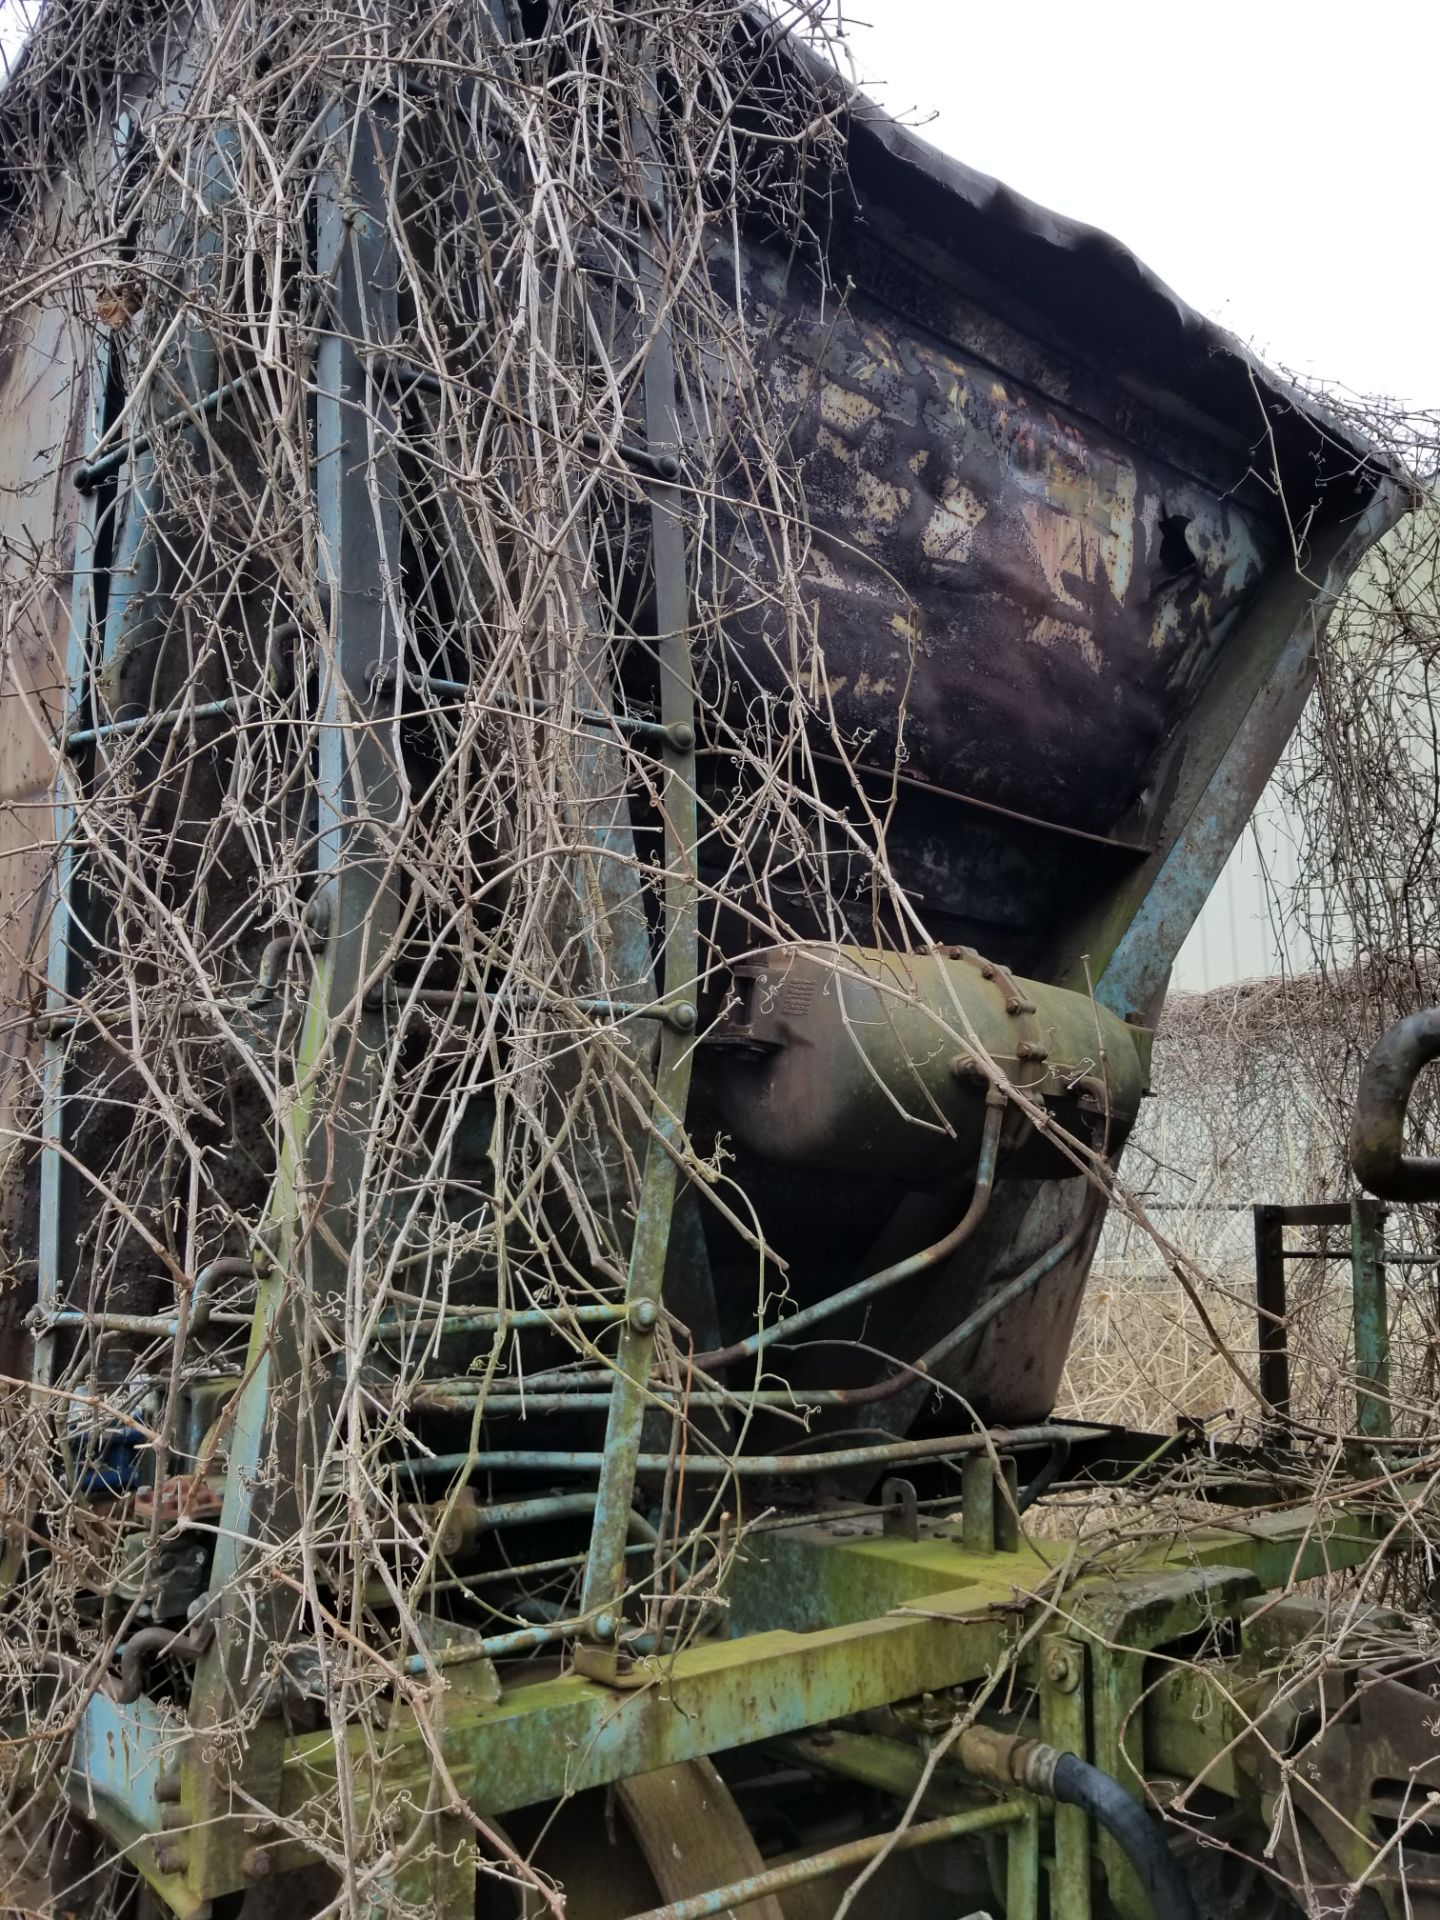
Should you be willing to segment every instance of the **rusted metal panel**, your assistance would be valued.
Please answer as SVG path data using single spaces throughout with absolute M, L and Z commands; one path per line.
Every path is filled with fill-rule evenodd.
M 51 848 L 51 795 L 55 773 L 54 732 L 60 718 L 74 496 L 64 477 L 64 459 L 78 448 L 80 328 L 59 302 L 16 314 L 0 340 L 0 1003 L 11 1011 L 0 1040 L 0 1242 L 12 1257 L 31 1244 L 26 1230 L 24 1173 L 31 1154 L 25 1139 L 34 1033 L 14 1015 L 39 1004 L 40 986 L 29 970 L 30 956 L 38 950 Z M 6 1322 L 0 1340 L 8 1353 L 16 1336 L 11 1308 L 24 1305 L 12 1287 L 4 1303 Z
M 842 734 L 867 741 L 863 757 L 989 802 L 1103 836 L 1135 810 L 1151 782 L 1158 754 L 1275 554 L 1275 534 L 1256 516 L 1015 379 L 898 317 L 860 290 L 835 313 L 787 277 L 781 260 L 752 252 L 744 260 L 746 323 L 769 344 L 766 379 L 800 461 L 814 542 L 806 573 L 814 655 L 799 666 L 823 692 Z M 746 656 L 777 693 L 785 690 L 784 658 L 751 643 Z

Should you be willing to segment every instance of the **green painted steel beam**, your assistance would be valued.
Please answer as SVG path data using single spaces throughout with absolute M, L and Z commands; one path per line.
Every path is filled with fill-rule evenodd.
M 924 1693 L 975 1681 L 1006 1657 L 1020 1623 L 1013 1588 L 997 1584 L 932 1595 L 933 1616 L 893 1615 L 806 1635 L 779 1631 L 699 1645 L 637 1670 L 623 1691 L 574 1673 L 512 1688 L 498 1705 L 447 1713 L 443 1737 L 447 1766 L 461 1794 L 490 1816 Z M 368 1728 L 348 1736 L 345 1763 L 357 1796 L 422 1789 L 432 1764 L 418 1725 L 398 1714 L 388 1744 Z M 287 1758 L 281 1813 L 295 1817 L 336 1778 L 336 1748 L 329 1735 L 295 1742 Z
M 488 1817 L 678 1763 L 798 1732 L 866 1710 L 973 1684 L 997 1670 L 1027 1643 L 1040 1606 L 1096 1662 L 1091 1697 L 1105 1688 L 1117 1624 L 1140 1645 L 1157 1645 L 1216 1606 L 1223 1613 L 1237 1595 L 1276 1589 L 1363 1562 L 1377 1550 L 1379 1526 L 1352 1512 L 1327 1514 L 1308 1508 L 1190 1533 L 1170 1551 L 1161 1546 L 1067 1586 L 1068 1547 L 1047 1541 L 1017 1552 L 971 1553 L 953 1538 L 836 1537 L 835 1528 L 780 1529 L 754 1534 L 726 1590 L 734 1638 L 706 1641 L 635 1667 L 615 1686 L 575 1672 L 512 1681 L 496 1703 L 490 1669 L 453 1668 L 442 1699 L 419 1687 L 395 1702 L 387 1729 L 356 1726 L 339 1743 L 327 1732 L 286 1740 L 277 1812 L 287 1829 L 320 1828 L 334 1813 L 342 1784 L 357 1818 L 370 1806 L 429 1805 L 438 1752 L 459 1796 Z M 186 1835 L 189 1891 L 211 1897 L 236 1889 L 237 1842 L 223 1817 Z M 1109 1674 L 1112 1712 L 1100 1714 L 1096 1732 L 1118 1747 L 1128 1674 Z M 304 1848 L 290 1840 L 273 1848 L 275 1870 L 303 1862 Z M 786 1594 L 785 1625 L 765 1632 L 745 1632 L 746 1621 L 771 1617 Z M 1021 1658 L 1040 1681 L 1043 1643 L 1035 1639 Z M 130 1845 L 136 1828 L 117 1805 L 113 1832 Z M 1029 1854 L 1016 1867 L 1029 1887 Z
M 621 1690 L 572 1673 L 509 1687 L 499 1704 L 447 1702 L 443 1740 L 446 1762 L 460 1792 L 483 1813 L 493 1815 L 701 1756 L 739 1747 L 919 1695 L 973 1683 L 992 1671 L 1018 1643 L 1034 1599 L 1053 1594 L 1058 1568 L 1037 1553 L 975 1555 L 948 1541 L 835 1540 L 808 1529 L 760 1536 L 730 1586 L 733 1615 L 760 1616 L 787 1579 L 797 1589 L 813 1576 L 826 1605 L 846 1614 L 862 1594 L 876 1611 L 812 1631 L 778 1630 L 700 1644 L 635 1669 Z M 1084 1633 L 1083 1601 L 1097 1618 L 1148 1579 L 1182 1584 L 1187 1573 L 1210 1593 L 1219 1569 L 1234 1569 L 1269 1589 L 1363 1562 L 1376 1548 L 1378 1532 L 1358 1515 L 1319 1515 L 1309 1508 L 1237 1526 L 1196 1531 L 1172 1559 L 1160 1548 L 1128 1564 L 1123 1578 L 1096 1576 L 1074 1586 L 1064 1607 Z M 428 1780 L 431 1765 L 422 1728 L 402 1709 L 386 1737 L 359 1728 L 349 1737 L 343 1764 L 358 1796 L 381 1791 L 388 1797 Z M 283 1812 L 293 1817 L 336 1782 L 337 1753 L 326 1733 L 290 1743 L 285 1766 Z

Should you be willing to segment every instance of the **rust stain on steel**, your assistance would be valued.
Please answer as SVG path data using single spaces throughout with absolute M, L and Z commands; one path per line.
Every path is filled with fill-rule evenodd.
M 40 449 L 77 449 L 80 428 L 79 329 L 60 302 L 15 316 L 0 341 L 0 586 L 14 610 L 0 673 L 0 885 L 7 903 L 0 929 L 0 1001 L 12 1009 L 33 1004 L 36 989 L 23 970 L 22 957 L 36 949 L 37 912 L 50 862 L 50 806 L 55 770 L 53 735 L 60 718 L 75 499 L 57 459 L 40 457 Z M 14 1133 L 13 1101 L 22 1088 L 12 1063 L 35 1045 L 34 1033 L 13 1021 L 0 1047 L 0 1129 Z M 0 1163 L 0 1236 L 29 1245 L 21 1216 L 24 1200 L 17 1158 Z M 0 1367 L 13 1374 L 18 1368 L 18 1330 L 8 1322 L 0 1326 Z
M 745 316 L 767 357 L 765 379 L 801 465 L 814 543 L 805 578 L 814 657 L 800 668 L 828 692 L 840 730 L 869 737 L 866 758 L 882 764 L 900 752 L 910 773 L 988 801 L 1101 835 L 1132 815 L 1154 780 L 1162 751 L 1273 554 L 1273 535 L 1251 514 L 1025 386 L 901 320 L 860 291 L 836 315 L 786 288 L 775 263 L 756 248 L 744 254 Z M 756 645 L 756 615 L 734 616 L 753 669 L 783 695 L 785 650 Z

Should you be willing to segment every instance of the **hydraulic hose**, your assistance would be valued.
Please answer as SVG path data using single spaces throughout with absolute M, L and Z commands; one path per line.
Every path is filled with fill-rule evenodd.
M 982 1723 L 964 1730 L 956 1746 L 955 1758 L 966 1772 L 1009 1791 L 1018 1786 L 1028 1792 L 1080 1808 L 1116 1842 L 1140 1881 L 1156 1920 L 1202 1920 L 1187 1879 L 1170 1849 L 1163 1828 L 1153 1815 L 1110 1775 L 1072 1753 L 1056 1749 L 1048 1743 L 1008 1733 Z
M 1152 1814 L 1111 1776 L 1067 1751 L 1056 1756 L 1050 1789 L 1056 1801 L 1080 1807 L 1115 1840 L 1139 1878 L 1157 1920 L 1202 1920 L 1190 1886 L 1169 1846 L 1162 1827 Z

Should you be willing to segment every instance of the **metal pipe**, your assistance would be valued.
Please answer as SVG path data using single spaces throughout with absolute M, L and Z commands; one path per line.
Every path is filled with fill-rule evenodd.
M 1350 1163 L 1361 1185 L 1381 1198 L 1393 1201 L 1427 1203 L 1440 1199 L 1440 1158 L 1406 1155 L 1403 1150 L 1407 1109 L 1416 1078 L 1425 1065 L 1440 1056 L 1440 1009 L 1430 1009 L 1410 1016 L 1391 1027 L 1373 1047 L 1362 1070 L 1349 1141 Z
M 515 1500 L 495 1502 L 476 1507 L 473 1514 L 467 1516 L 466 1526 L 476 1532 L 489 1532 L 512 1526 L 545 1523 L 559 1519 L 588 1517 L 593 1514 L 596 1498 L 595 1492 L 582 1490 Z M 654 1545 L 658 1537 L 655 1529 L 643 1515 L 631 1509 L 626 1530 L 642 1543 Z
M 540 1524 L 553 1520 L 593 1515 L 595 1500 L 594 1492 L 575 1492 L 493 1503 L 478 1508 L 469 1523 L 478 1531 L 491 1531 L 515 1525 Z
M 134 1314 L 76 1309 L 63 1309 L 43 1316 L 35 1316 L 31 1324 L 38 1330 L 47 1331 L 57 1328 L 83 1328 L 100 1332 L 127 1332 L 175 1337 L 180 1327 L 176 1316 Z M 252 1322 L 252 1315 L 240 1312 L 213 1312 L 208 1318 L 216 1325 L 249 1326 Z
M 502 1414 L 602 1411 L 609 1408 L 613 1393 L 610 1389 L 521 1393 L 508 1380 L 506 1392 L 486 1391 L 478 1385 L 471 1391 L 420 1388 L 409 1402 L 414 1407 L 440 1413 L 470 1411 L 483 1400 L 487 1413 Z M 802 1409 L 844 1404 L 837 1389 L 804 1391 L 788 1388 L 756 1390 L 700 1389 L 688 1392 L 668 1386 L 651 1386 L 650 1392 L 657 1401 L 683 1401 L 686 1407 L 743 1409 L 758 1405 Z
M 191 1297 L 190 1328 L 192 1332 L 200 1332 L 213 1316 L 211 1295 L 215 1281 L 229 1277 L 256 1277 L 255 1261 L 248 1256 L 222 1256 L 203 1267 L 197 1275 Z
M 118 1704 L 134 1704 L 144 1693 L 152 1656 L 167 1655 L 192 1663 L 200 1659 L 209 1643 L 209 1635 L 199 1636 L 190 1630 L 174 1631 L 168 1628 L 156 1627 L 139 1630 L 129 1638 L 120 1653 L 120 1682 L 113 1695 Z
M 423 1674 L 431 1667 L 458 1664 L 481 1658 L 505 1657 L 508 1653 L 532 1651 L 576 1632 L 584 1622 L 551 1621 L 504 1635 L 407 1657 L 403 1664 L 406 1674 Z M 478 1511 L 477 1520 L 481 1530 L 492 1531 L 501 1527 L 571 1517 L 592 1518 L 598 1496 L 593 1492 L 579 1492 L 490 1505 Z M 644 1516 L 632 1508 L 627 1520 L 627 1531 L 633 1538 L 627 1552 L 655 1547 L 659 1533 Z M 495 1578 L 508 1573 L 512 1577 L 528 1569 L 495 1569 Z M 585 1557 L 576 1554 L 556 1564 L 580 1564 Z
M 868 1862 L 882 1853 L 907 1851 L 974 1833 L 981 1833 L 1023 1823 L 1031 1811 L 1023 1800 L 1007 1800 L 966 1810 L 902 1829 L 865 1837 L 745 1878 L 708 1893 L 681 1899 L 645 1912 L 634 1920 L 702 1920 Z
M 252 373 L 246 371 L 215 388 L 197 401 L 178 409 L 132 440 L 105 451 L 100 451 L 74 469 L 74 484 L 83 495 L 93 492 L 101 482 L 116 472 L 128 461 L 149 451 L 159 434 L 170 428 L 194 423 L 197 418 L 208 418 L 218 412 L 226 399 L 239 393 L 248 383 Z
M 497 1332 L 562 1324 L 610 1323 L 625 1316 L 627 1310 L 624 1302 L 604 1302 L 575 1305 L 560 1305 L 553 1308 L 526 1308 L 508 1312 L 500 1309 L 478 1309 L 472 1312 L 460 1311 L 437 1314 L 433 1323 L 426 1331 L 441 1330 L 447 1333 L 464 1332 Z M 419 1324 L 418 1320 L 398 1317 L 381 1319 L 376 1330 L 383 1333 L 411 1330 Z
M 67 752 L 110 738 L 134 734 L 150 727 L 158 731 L 172 730 L 187 720 L 199 720 L 228 714 L 237 710 L 242 701 L 237 697 L 230 697 L 192 707 L 184 707 L 167 712 L 155 712 L 72 731 L 65 735 L 63 745 Z
M 179 1316 L 122 1313 L 81 1309 L 64 1309 L 44 1316 L 45 1327 L 81 1327 L 100 1332 L 124 1332 L 177 1337 L 180 1330 Z M 247 1256 L 224 1256 L 203 1267 L 197 1275 L 192 1291 L 188 1330 L 192 1334 L 200 1331 L 210 1322 L 231 1326 L 251 1324 L 251 1314 L 216 1312 L 211 1305 L 210 1294 L 215 1280 L 234 1275 L 254 1278 L 255 1263 Z M 38 1316 L 33 1316 L 36 1325 L 40 1324 Z
M 1045 1424 L 1011 1429 L 993 1429 L 955 1436 L 906 1440 L 805 1454 L 720 1456 L 691 1454 L 686 1463 L 687 1478 L 721 1478 L 735 1476 L 792 1477 L 909 1460 L 938 1459 L 994 1447 L 999 1453 L 1048 1447 L 1060 1439 L 1081 1440 L 1092 1437 L 1096 1429 Z M 490 1450 L 407 1459 L 393 1464 L 396 1473 L 422 1476 L 483 1470 L 595 1472 L 603 1467 L 607 1455 L 602 1451 Z M 665 1473 L 672 1464 L 670 1454 L 639 1454 L 637 1472 Z
M 305 935 L 309 933 L 322 938 L 328 935 L 330 919 L 330 902 L 324 892 L 315 894 L 305 905 L 299 926 L 281 933 L 272 938 L 263 949 L 254 987 L 249 997 L 248 1006 L 252 1008 L 265 1004 L 274 998 L 283 980 L 290 957 Z
M 584 1565 L 585 1553 L 571 1553 L 513 1566 L 507 1565 L 471 1571 L 442 1580 L 426 1582 L 426 1594 L 444 1591 L 468 1591 L 472 1588 L 503 1581 L 516 1582 L 522 1579 L 563 1571 Z M 627 1556 L 653 1552 L 652 1544 L 640 1541 L 626 1547 Z
M 696 1355 L 695 1365 L 707 1371 L 758 1354 L 765 1344 L 785 1339 L 887 1289 L 943 1263 L 969 1239 L 986 1214 L 993 1190 L 1006 1098 L 992 1087 L 987 1091 L 986 1108 L 974 1188 L 967 1210 L 955 1227 L 939 1241 L 809 1307 L 804 1308 L 769 1331 L 763 1329 L 730 1346 Z
M 1091 1224 L 1098 1204 L 1098 1191 L 1092 1187 L 1077 1218 L 1061 1239 L 1022 1273 L 995 1293 L 904 1370 L 870 1385 L 840 1391 L 840 1403 L 848 1406 L 873 1404 L 894 1397 L 907 1387 L 925 1389 L 925 1377 L 962 1345 L 1033 1288 L 1078 1246 Z

